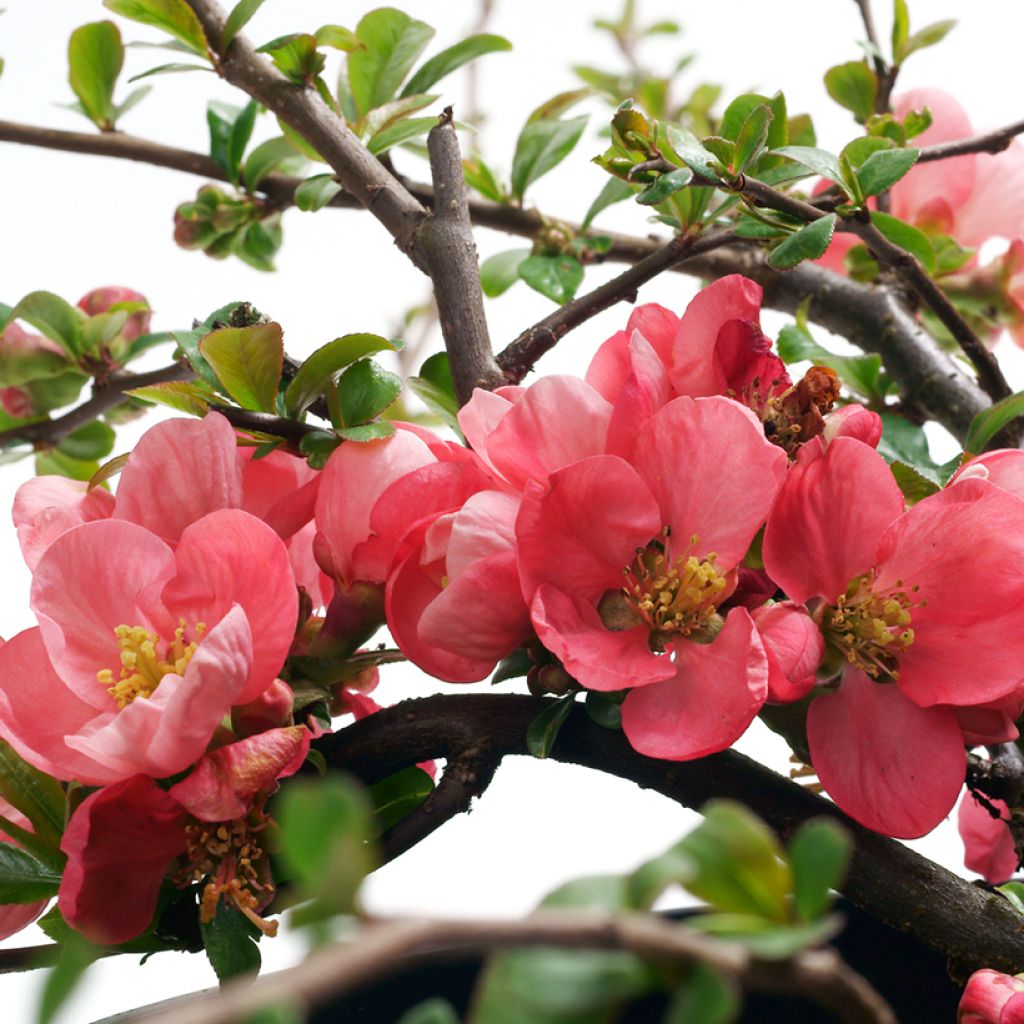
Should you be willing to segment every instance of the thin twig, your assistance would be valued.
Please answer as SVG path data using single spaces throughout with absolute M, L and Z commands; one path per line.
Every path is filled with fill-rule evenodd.
M 297 1007 L 307 1011 L 391 975 L 410 956 L 444 956 L 537 946 L 625 951 L 666 964 L 702 963 L 736 980 L 744 989 L 792 994 L 820 1005 L 845 1024 L 896 1024 L 894 1013 L 882 997 L 831 950 L 801 952 L 788 961 L 761 961 L 737 943 L 714 939 L 699 932 L 651 916 L 634 913 L 612 916 L 602 912 L 547 910 L 518 921 L 448 920 L 411 919 L 368 923 L 350 943 L 341 943 L 316 951 L 300 966 L 260 978 L 254 983 L 247 980 L 231 983 L 222 990 L 171 1001 L 163 1014 L 141 1009 L 139 1019 L 151 1024 L 223 1024 L 243 1020 L 262 1009 L 275 1006 Z M 121 1018 L 128 1024 L 136 1014 Z
M 925 163 L 963 155 L 984 153 L 995 154 L 1006 150 L 1016 136 L 1024 133 L 1024 120 L 1020 120 L 1000 128 L 965 139 L 921 147 L 916 164 Z
M 236 428 L 248 432 L 280 438 L 291 443 L 292 450 L 297 452 L 302 439 L 310 434 L 326 432 L 328 428 L 320 427 L 293 419 L 277 416 L 269 413 L 247 410 L 232 406 L 210 403 L 209 408 L 221 414 Z
M 522 333 L 498 355 L 497 360 L 509 381 L 519 383 L 533 368 L 534 364 L 566 334 L 602 311 L 622 301 L 636 302 L 638 288 L 660 274 L 690 259 L 698 257 L 735 241 L 737 236 L 730 230 L 722 230 L 703 237 L 678 235 L 667 244 L 637 262 L 628 270 L 590 292 L 571 301 Z
M 872 61 L 878 83 L 878 89 L 875 102 L 875 113 L 886 113 L 890 107 L 890 97 L 899 70 L 898 66 L 890 66 L 884 57 L 879 37 L 875 27 L 871 4 L 871 0 L 855 0 L 861 15 L 867 39 L 873 48 Z

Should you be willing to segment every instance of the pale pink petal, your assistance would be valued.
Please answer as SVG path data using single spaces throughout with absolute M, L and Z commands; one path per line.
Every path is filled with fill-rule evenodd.
M 740 275 L 730 275 L 712 283 L 700 291 L 687 308 L 680 322 L 674 342 L 671 374 L 672 384 L 678 394 L 695 397 L 720 394 L 720 383 L 715 372 L 713 356 L 720 331 L 727 322 L 738 319 L 758 323 L 759 319 L 762 290 L 758 284 Z
M 536 591 L 531 606 L 531 618 L 538 636 L 546 648 L 560 660 L 569 674 L 589 689 L 611 691 L 654 684 L 675 674 L 675 668 L 669 655 L 654 655 L 649 648 L 649 631 L 645 626 L 615 632 L 606 628 L 592 603 L 543 583 Z
M 1012 877 L 1018 866 L 1018 859 L 1009 825 L 1010 813 L 1004 801 L 986 797 L 986 801 L 1000 816 L 996 816 L 974 796 L 970 790 L 965 790 L 958 809 L 958 827 L 965 851 L 964 864 L 967 869 L 981 875 L 991 884 L 1003 883 Z
M 177 575 L 163 591 L 163 600 L 170 614 L 192 626 L 201 622 L 209 627 L 221 620 L 236 604 L 243 609 L 252 632 L 252 674 L 237 702 L 244 703 L 256 698 L 278 675 L 294 637 L 298 612 L 297 587 L 284 541 L 263 522 L 240 510 L 223 510 L 204 517 L 187 528 L 175 553 Z
M 242 509 L 265 521 L 283 539 L 289 538 L 313 519 L 321 474 L 311 469 L 304 460 L 281 450 L 276 450 L 258 459 L 252 458 L 253 449 L 241 449 L 239 454 L 242 465 Z
M 210 822 L 226 821 L 241 817 L 248 813 L 254 797 L 274 791 L 278 779 L 292 775 L 301 767 L 309 748 L 310 733 L 303 725 L 270 730 L 218 749 L 204 756 L 188 777 L 169 789 L 168 794 L 197 819 Z
M 370 519 L 373 507 L 384 490 L 400 477 L 417 468 L 436 461 L 427 444 L 408 430 L 399 430 L 391 438 L 365 443 L 344 443 L 335 450 L 324 468 L 316 505 L 317 538 L 316 556 L 325 572 L 349 583 L 354 582 L 352 550 L 370 537 Z M 382 575 L 371 582 L 383 581 Z
M 120 649 L 115 630 L 118 625 L 141 626 L 163 637 L 171 623 L 158 599 L 161 591 L 176 569 L 172 550 L 149 530 L 130 522 L 111 519 L 83 524 L 59 536 L 47 549 L 36 568 L 30 596 L 54 670 L 78 696 L 100 709 L 109 706 L 110 698 L 96 677 L 97 671 L 120 668 Z
M 816 697 L 808 712 L 807 734 L 815 770 L 826 791 L 843 811 L 870 829 L 898 838 L 917 838 L 937 826 L 953 807 L 964 780 L 966 762 L 962 736 L 955 714 L 948 708 L 921 708 L 907 699 L 896 685 L 872 683 L 861 671 L 848 670 L 837 693 Z
M 529 602 L 536 587 L 544 582 L 596 604 L 606 591 L 623 587 L 623 572 L 632 562 L 638 549 L 645 547 L 662 532 L 663 519 L 643 480 L 629 464 L 614 456 L 596 456 L 569 466 L 552 474 L 548 491 L 535 484 L 525 490 L 516 526 L 524 596 Z
M 612 406 L 592 388 L 578 378 L 566 376 L 549 376 L 537 380 L 505 415 L 488 440 L 487 453 L 493 465 L 515 488 L 522 488 L 528 480 L 542 481 L 552 472 L 577 461 L 604 452 Z
M 1024 499 L 1024 451 L 1017 449 L 1000 449 L 985 453 L 973 458 L 957 471 L 950 483 L 954 483 L 972 478 L 985 479 L 1001 488 Z
M 1024 147 L 1014 139 L 1003 153 L 995 154 L 980 154 L 976 156 L 974 186 L 969 199 L 955 211 L 955 222 L 952 231 L 957 241 L 966 246 L 977 247 L 993 236 L 1014 240 L 1024 234 Z
M 607 453 L 627 456 L 633 447 L 638 429 L 671 398 L 671 389 L 666 366 L 653 348 L 639 332 L 634 332 L 629 348 L 631 370 L 615 402 L 608 430 Z
M 659 504 L 664 522 L 672 528 L 672 555 L 686 555 L 694 535 L 698 538 L 693 548 L 699 557 L 716 551 L 720 564 L 729 569 L 742 559 L 763 522 L 786 475 L 786 458 L 781 449 L 766 440 L 760 423 L 750 410 L 730 399 L 716 397 L 698 400 L 679 398 L 662 407 L 640 430 L 631 460 Z
M 114 516 L 143 526 L 170 543 L 176 542 L 189 524 L 209 513 L 221 509 L 240 507 L 242 502 L 242 479 L 237 457 L 234 429 L 222 415 L 211 411 L 202 420 L 172 419 L 150 428 L 138 442 L 120 476 L 117 492 Z
M 468 444 L 492 471 L 496 472 L 487 453 L 487 447 L 490 435 L 512 407 L 513 401 L 494 392 L 476 387 L 470 399 L 458 412 L 458 423 Z
M 625 333 L 628 339 L 632 339 L 634 333 L 639 332 L 650 345 L 666 367 L 670 365 L 681 321 L 680 317 L 666 308 L 656 303 L 647 303 L 635 307 L 629 317 Z
M 314 608 L 324 608 L 331 603 L 334 592 L 334 584 L 332 579 L 322 571 L 314 556 L 314 542 L 316 534 L 316 522 L 310 522 L 287 541 L 288 556 L 297 586 L 302 587 L 312 600 Z
M 488 490 L 472 494 L 454 517 L 446 555 L 446 573 L 450 579 L 457 577 L 473 562 L 484 557 L 512 552 L 516 547 L 515 524 L 520 502 L 519 497 L 502 492 Z
M 880 534 L 903 512 L 903 496 L 887 465 L 874 449 L 852 438 L 839 438 L 829 445 L 822 458 L 818 446 L 808 445 L 801 447 L 797 462 L 790 469 L 770 515 L 764 538 L 763 553 L 766 570 L 792 600 L 802 603 L 817 595 L 831 601 L 844 592 L 851 579 L 870 570 L 875 563 Z
M 882 435 L 882 422 L 880 416 L 858 404 L 852 403 L 828 413 L 824 418 L 825 424 L 823 435 L 826 443 L 830 443 L 838 437 L 851 437 L 876 449 Z
M 622 706 L 622 727 L 633 748 L 648 756 L 671 760 L 690 760 L 726 749 L 743 734 L 766 700 L 768 683 L 768 664 L 764 649 L 748 611 L 740 608 L 729 613 L 725 626 L 711 644 L 700 644 L 685 640 L 673 642 L 675 674 L 666 680 L 630 691 Z
M 803 607 L 789 602 L 781 602 L 756 608 L 751 614 L 763 642 L 769 665 L 768 700 L 772 702 L 786 702 L 800 699 L 812 689 L 816 682 L 816 673 L 824 657 L 824 642 L 817 625 Z
M 243 703 L 242 692 L 250 673 L 253 639 L 244 611 L 236 605 L 213 627 L 200 643 L 183 676 L 166 674 L 150 698 L 138 697 L 121 710 L 98 716 L 76 735 L 67 737 L 68 746 L 91 758 L 98 766 L 91 782 L 110 783 L 140 772 L 155 778 L 165 778 L 185 769 L 201 757 L 221 722 L 233 704 Z
M 44 551 L 58 536 L 79 524 L 110 517 L 114 506 L 114 497 L 110 492 L 100 487 L 89 490 L 87 483 L 53 475 L 33 477 L 19 487 L 15 497 L 12 514 L 23 556 L 29 568 L 34 571 Z

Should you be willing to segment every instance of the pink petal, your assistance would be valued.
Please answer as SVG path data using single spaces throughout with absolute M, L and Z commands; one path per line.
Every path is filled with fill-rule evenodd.
M 468 444 L 492 471 L 496 472 L 487 454 L 487 447 L 490 436 L 514 404 L 510 398 L 477 387 L 468 402 L 458 411 L 458 422 Z
M 109 783 L 140 772 L 155 778 L 168 777 L 187 768 L 203 754 L 231 705 L 245 702 L 240 698 L 250 673 L 252 637 L 244 611 L 236 605 L 208 632 L 192 657 L 183 676 L 167 674 L 150 698 L 137 698 L 121 710 L 97 717 L 76 735 L 67 737 L 68 746 L 91 758 L 97 765 L 92 778 Z
M 816 697 L 809 709 L 807 731 L 814 767 L 825 789 L 840 808 L 868 828 L 898 838 L 917 838 L 932 830 L 951 811 L 963 783 L 966 763 L 962 735 L 954 713 L 948 708 L 920 708 L 905 697 L 896 685 L 872 683 L 861 671 L 847 670 L 837 693 Z
M 446 573 L 450 580 L 456 578 L 475 562 L 484 557 L 514 553 L 516 549 L 515 525 L 520 503 L 519 497 L 488 489 L 471 495 L 454 517 L 446 554 Z
M 1007 805 L 1002 800 L 987 798 L 987 802 L 1003 817 L 994 817 L 986 807 L 969 790 L 965 790 L 958 812 L 958 827 L 965 851 L 964 863 L 966 868 L 981 875 L 991 884 L 1003 883 L 1012 877 L 1018 866 L 1018 859 L 1009 825 L 1010 814 Z
M 114 506 L 114 496 L 108 491 L 99 487 L 89 490 L 86 483 L 52 475 L 33 477 L 19 487 L 15 497 L 12 514 L 23 556 L 29 568 L 34 571 L 43 553 L 55 538 L 78 524 L 110 517 Z
M 698 400 L 678 398 L 662 408 L 641 428 L 630 460 L 647 484 L 661 509 L 663 522 L 671 526 L 673 554 L 685 555 L 695 534 L 697 555 L 717 552 L 720 565 L 730 569 L 741 560 L 766 517 L 786 473 L 786 458 L 781 449 L 766 440 L 760 423 L 751 411 L 730 399 L 715 397 Z
M 37 616 L 50 659 L 56 672 L 77 695 L 100 710 L 110 708 L 111 699 L 97 679 L 97 671 L 120 668 L 120 649 L 115 632 L 117 625 L 142 626 L 163 637 L 171 623 L 159 601 L 159 594 L 176 569 L 172 550 L 149 530 L 130 522 L 111 519 L 83 524 L 59 536 L 48 548 L 36 568 L 31 591 L 31 605 Z
M 988 452 L 971 459 L 953 476 L 951 483 L 975 478 L 987 480 L 1000 488 L 1018 496 L 1024 498 L 1024 451 L 1017 449 L 1000 449 Z
M 611 631 L 604 626 L 593 603 L 544 583 L 537 588 L 531 607 L 531 618 L 539 639 L 549 651 L 561 660 L 567 672 L 588 689 L 612 691 L 630 687 L 645 687 L 676 674 L 670 656 L 653 654 L 648 645 L 648 629 L 639 627 L 621 631 Z
M 659 305 L 651 303 L 635 307 L 630 316 L 626 329 L 618 332 L 601 345 L 591 362 L 585 375 L 585 381 L 611 403 L 616 402 L 627 379 L 633 371 L 629 353 L 631 341 L 638 331 L 655 353 L 660 362 L 667 368 L 671 363 L 674 340 L 680 321 L 675 314 Z
M 678 394 L 694 397 L 720 394 L 720 382 L 715 373 L 713 357 L 720 330 L 731 320 L 743 320 L 758 323 L 762 293 L 760 285 L 740 275 L 730 275 L 712 283 L 700 291 L 687 308 L 680 322 L 674 343 L 671 376 L 673 386 Z
M 955 212 L 955 223 L 952 233 L 961 244 L 978 247 L 991 237 L 1015 239 L 1024 234 L 1024 148 L 1015 139 L 1004 152 L 997 154 L 980 154 L 976 156 L 974 185 L 970 198 Z M 1004 197 L 999 203 L 993 203 L 992 197 L 996 193 Z
M 280 538 L 265 524 L 239 509 L 212 513 L 185 530 L 175 555 L 177 574 L 164 590 L 163 599 L 171 615 L 192 625 L 203 621 L 208 627 L 221 620 L 237 603 L 244 611 L 252 633 L 252 675 L 238 702 L 245 703 L 256 698 L 278 675 L 293 640 L 298 614 L 298 595 L 287 550 Z
M 36 920 L 47 907 L 49 900 L 44 900 L 32 903 L 0 905 L 0 940 L 6 939 L 22 930 Z
M 770 575 L 794 602 L 804 603 L 817 595 L 831 601 L 844 592 L 850 580 L 874 566 L 880 534 L 903 512 L 903 496 L 883 459 L 875 450 L 851 438 L 837 438 L 820 458 L 818 446 L 808 445 L 801 447 L 797 463 L 791 467 L 768 520 L 763 547 L 764 564 Z
M 243 493 L 241 507 L 246 511 L 265 521 L 283 539 L 289 538 L 313 519 L 321 474 L 311 469 L 305 461 L 279 449 L 259 459 L 252 459 L 252 448 L 241 452 Z
M 566 376 L 549 376 L 537 380 L 505 415 L 489 437 L 487 453 L 493 465 L 515 488 L 520 489 L 530 480 L 543 481 L 552 472 L 577 461 L 604 452 L 611 407 L 596 391 L 578 378 Z
M 683 640 L 673 643 L 675 673 L 667 680 L 632 690 L 622 705 L 622 726 L 631 746 L 644 755 L 671 760 L 688 760 L 708 755 L 727 748 L 743 734 L 766 700 L 768 681 L 768 664 L 763 647 L 748 611 L 734 608 L 714 642 L 706 645 Z
M 167 793 L 192 815 L 200 820 L 209 822 L 226 821 L 241 817 L 248 813 L 256 796 L 274 790 L 278 779 L 292 775 L 301 767 L 309 748 L 310 733 L 303 725 L 270 730 L 218 749 L 202 758 L 189 776 L 171 788 Z
M 824 437 L 827 444 L 839 437 L 851 437 L 876 449 L 882 434 L 882 422 L 879 415 L 855 403 L 851 403 L 825 415 Z
M 517 523 L 523 592 L 528 601 L 539 584 L 546 583 L 596 604 L 607 590 L 622 587 L 624 571 L 633 560 L 637 549 L 644 547 L 662 531 L 663 519 L 643 480 L 629 464 L 614 456 L 595 456 L 552 473 L 548 491 L 535 484 L 525 490 Z
M 345 443 L 335 450 L 323 471 L 316 505 L 317 539 L 317 558 L 326 573 L 349 583 L 356 581 L 352 557 L 353 549 L 370 537 L 370 519 L 373 507 L 384 490 L 400 477 L 417 468 L 437 461 L 428 446 L 410 431 L 400 430 L 391 438 L 365 443 Z M 370 581 L 382 582 L 383 574 Z
M 785 702 L 798 700 L 807 694 L 816 685 L 816 674 L 824 656 L 824 642 L 817 625 L 803 607 L 788 601 L 756 608 L 751 614 L 763 643 L 769 664 L 768 700 L 772 702 Z
M 138 442 L 121 474 L 117 492 L 114 516 L 143 526 L 170 543 L 176 542 L 189 524 L 215 510 L 240 507 L 242 502 L 242 480 L 237 458 L 234 429 L 221 414 L 210 412 L 202 420 L 172 419 L 150 428 Z
M 964 734 L 965 745 L 969 747 L 1003 743 L 1015 741 L 1020 735 L 1015 723 L 1024 710 L 1024 688 L 1017 688 L 1005 697 L 984 704 L 964 706 L 954 706 L 954 710 Z
M 160 885 L 175 858 L 185 851 L 184 811 L 150 779 L 139 775 L 89 795 L 76 810 L 63 836 L 61 847 L 68 856 L 59 892 L 59 907 L 65 920 L 95 944 L 114 945 L 133 939 L 150 924 L 156 909 Z
M 608 430 L 607 453 L 627 456 L 633 447 L 638 429 L 644 423 L 671 398 L 671 388 L 666 367 L 654 349 L 639 332 L 634 332 L 629 348 L 631 372 L 625 381 L 615 402 Z

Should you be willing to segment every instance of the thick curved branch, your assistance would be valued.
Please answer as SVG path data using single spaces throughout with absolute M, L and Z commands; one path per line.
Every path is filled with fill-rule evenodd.
M 176 363 L 166 367 L 145 373 L 135 374 L 120 372 L 112 374 L 101 384 L 94 385 L 92 397 L 59 417 L 12 427 L 0 432 L 0 449 L 23 443 L 29 443 L 38 448 L 53 447 L 72 432 L 96 419 L 104 413 L 126 399 L 125 392 L 129 390 L 166 382 L 193 380 L 195 375 L 190 366 L 185 363 Z
M 787 839 L 808 819 L 824 815 L 839 819 L 855 838 L 855 854 L 841 891 L 871 915 L 949 957 L 960 972 L 988 966 L 1013 974 L 1024 961 L 1022 919 L 1003 898 L 971 885 L 895 841 L 861 827 L 828 802 L 738 753 L 726 752 L 691 762 L 674 763 L 647 758 L 633 751 L 622 734 L 599 727 L 578 707 L 561 729 L 550 756 L 555 760 L 582 765 L 625 778 L 695 809 L 717 796 L 741 800 Z M 496 755 L 527 755 L 525 735 L 532 719 L 547 705 L 544 699 L 524 696 L 487 694 L 439 696 L 401 703 L 314 742 L 332 767 L 349 771 L 370 784 L 418 761 L 453 756 L 470 747 L 484 748 Z
M 255 981 L 241 980 L 219 991 L 172 1001 L 163 1014 L 141 1009 L 148 1024 L 231 1024 L 273 1005 L 299 1006 L 307 1011 L 395 973 L 412 956 L 444 956 L 537 946 L 627 951 L 668 964 L 702 963 L 734 979 L 747 990 L 798 995 L 823 1007 L 844 1024 L 897 1024 L 892 1010 L 861 976 L 852 971 L 831 951 L 805 951 L 789 961 L 760 961 L 736 943 L 716 940 L 675 924 L 640 914 L 611 915 L 578 911 L 543 911 L 521 921 L 429 920 L 372 921 L 359 931 L 355 941 L 320 949 L 299 966 Z

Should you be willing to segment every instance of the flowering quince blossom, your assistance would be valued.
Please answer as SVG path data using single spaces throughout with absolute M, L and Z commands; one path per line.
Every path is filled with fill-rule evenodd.
M 147 299 L 141 294 L 131 289 L 121 286 L 105 286 L 91 290 L 79 299 L 77 306 L 90 316 L 106 313 L 113 307 L 120 304 L 140 305 L 144 307 L 130 312 L 124 325 L 118 334 L 124 342 L 131 342 L 150 332 L 151 314 Z
M 902 494 L 880 455 L 854 439 L 840 438 L 827 447 L 805 446 L 791 469 L 768 520 L 763 549 L 766 570 L 793 601 L 806 604 L 835 657 L 847 663 L 837 690 L 812 701 L 806 726 L 813 764 L 824 787 L 841 807 L 868 827 L 903 839 L 925 834 L 950 811 L 964 779 L 964 734 L 956 708 L 999 701 L 1020 688 L 1024 640 L 1016 624 L 1024 594 L 1024 543 L 1019 526 L 1023 501 L 982 479 L 965 480 L 925 499 L 905 512 Z
M 957 1024 L 1024 1024 L 1024 980 L 1019 976 L 1012 976 L 988 969 L 982 969 L 971 975 L 959 1004 Z
M 1007 881 L 1018 868 L 1018 859 L 1009 825 L 1009 809 L 1003 800 L 986 798 L 984 803 L 975 797 L 970 791 L 966 791 L 960 803 L 958 813 L 958 827 L 965 849 L 965 867 L 983 876 L 986 881 L 995 884 Z
M 269 821 L 262 802 L 276 788 L 277 780 L 297 772 L 308 751 L 310 734 L 304 726 L 270 730 L 217 749 L 201 758 L 190 775 L 165 791 L 144 774 L 133 775 L 88 796 L 76 810 L 64 834 L 61 847 L 68 857 L 58 896 L 60 910 L 66 921 L 95 943 L 117 944 L 135 937 L 151 923 L 163 879 L 175 864 L 174 880 L 180 887 L 200 883 L 200 920 L 209 924 L 221 899 L 230 902 L 263 931 L 273 936 L 277 926 L 259 917 L 274 894 L 264 835 Z
M 528 484 L 516 525 L 523 590 L 538 637 L 583 687 L 609 691 L 630 688 L 622 709 L 623 728 L 632 745 L 642 753 L 673 759 L 690 759 L 725 748 L 742 734 L 767 697 L 768 662 L 748 610 L 737 606 L 724 617 L 717 611 L 736 585 L 736 569 L 767 513 L 785 473 L 786 455 L 765 439 L 757 417 L 729 398 L 675 399 L 659 409 L 640 429 L 628 461 L 617 455 L 593 456 L 551 473 L 547 484 Z

